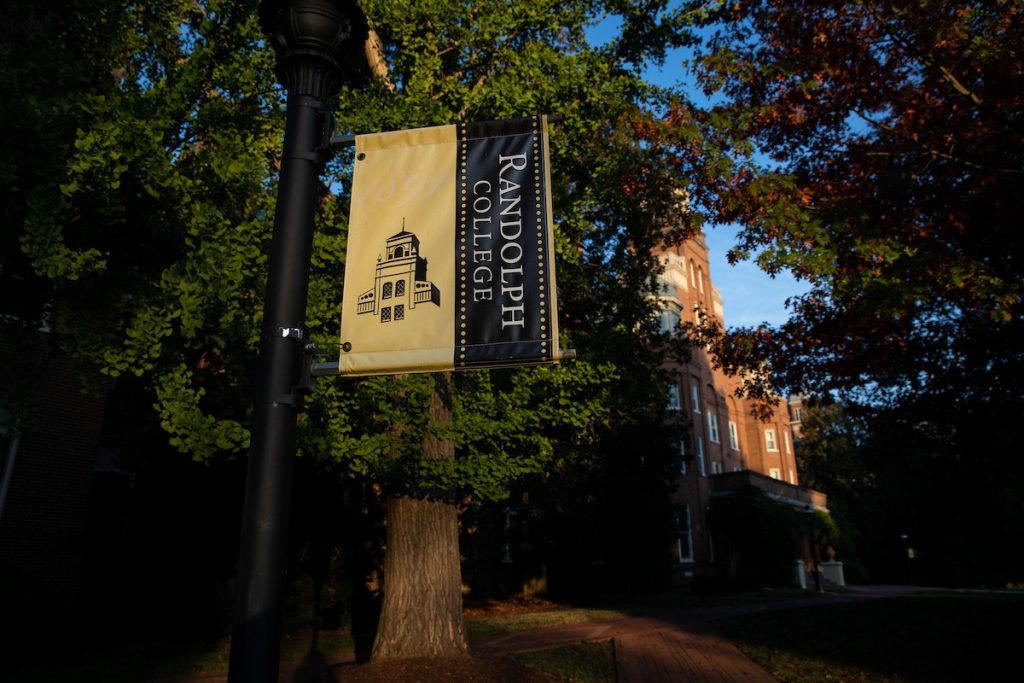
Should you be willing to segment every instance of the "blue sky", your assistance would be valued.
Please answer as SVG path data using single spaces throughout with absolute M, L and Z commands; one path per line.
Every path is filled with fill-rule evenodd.
M 736 244 L 737 226 L 708 224 L 706 228 L 706 242 L 708 246 L 712 282 L 721 292 L 724 303 L 725 322 L 728 327 L 756 325 L 765 322 L 774 325 L 784 322 L 788 316 L 784 303 L 786 299 L 807 291 L 808 285 L 797 281 L 786 272 L 772 278 L 750 261 L 730 265 L 726 258 L 727 251 Z M 669 50 L 664 65 L 649 67 L 643 72 L 648 81 L 665 86 L 679 86 L 694 93 L 695 102 L 707 102 L 706 98 L 693 87 L 693 79 L 684 66 L 684 62 L 690 55 L 690 49 Z M 593 44 L 603 44 L 617 32 L 618 19 L 602 22 L 588 31 L 588 37 Z

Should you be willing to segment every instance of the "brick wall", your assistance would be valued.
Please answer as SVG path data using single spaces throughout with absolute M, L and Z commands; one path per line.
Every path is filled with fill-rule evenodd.
M 106 397 L 85 395 L 70 372 L 58 366 L 45 369 L 39 384 L 39 411 L 36 431 L 23 436 L 19 443 L 7 498 L 0 520 L 0 635 L 9 646 L 43 634 L 59 637 L 70 624 L 75 605 L 84 549 L 84 532 L 91 492 L 97 444 Z

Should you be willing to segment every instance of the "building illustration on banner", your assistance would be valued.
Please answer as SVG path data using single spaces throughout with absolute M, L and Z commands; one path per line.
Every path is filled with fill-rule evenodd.
M 440 289 L 427 279 L 427 260 L 420 255 L 420 243 L 415 234 L 406 231 L 403 218 L 402 231 L 386 239 L 384 255 L 378 255 L 373 288 L 358 296 L 357 315 L 372 314 L 379 317 L 379 323 L 397 322 L 404 320 L 407 313 L 420 304 L 432 304 L 440 307 Z

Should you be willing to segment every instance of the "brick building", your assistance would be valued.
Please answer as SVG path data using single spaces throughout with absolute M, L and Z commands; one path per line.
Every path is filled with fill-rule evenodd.
M 752 415 L 750 402 L 734 395 L 743 379 L 726 375 L 714 366 L 703 348 L 692 348 L 692 358 L 687 363 L 671 363 L 665 367 L 670 375 L 668 406 L 682 433 L 677 444 L 684 458 L 674 497 L 677 536 L 674 550 L 676 583 L 683 583 L 696 576 L 714 576 L 721 571 L 716 558 L 715 530 L 710 526 L 709 513 L 715 500 L 728 497 L 745 487 L 759 488 L 771 498 L 801 509 L 826 510 L 825 495 L 799 486 L 792 417 L 786 400 L 781 399 L 770 418 L 763 422 Z M 721 294 L 712 284 L 706 243 L 702 234 L 658 253 L 662 268 L 656 294 L 661 308 L 660 321 L 662 332 L 672 333 L 680 322 L 697 320 L 702 314 L 724 322 L 724 308 Z
M 3 439 L 0 451 L 0 614 L 0 632 L 6 645 L 25 643 L 40 635 L 67 637 L 78 598 L 86 547 L 84 536 L 92 493 L 97 447 L 106 404 L 105 396 L 83 395 L 80 384 L 69 371 L 57 364 L 44 369 L 40 378 L 36 428 L 20 438 Z
M 198 463 L 170 448 L 149 395 L 140 383 L 129 377 L 85 393 L 75 374 L 59 361 L 49 361 L 40 373 L 34 419 L 19 439 L 0 436 L 0 657 L 27 658 L 102 637 L 134 637 L 145 632 L 153 637 L 220 628 L 230 602 L 230 582 L 235 573 L 245 460 Z

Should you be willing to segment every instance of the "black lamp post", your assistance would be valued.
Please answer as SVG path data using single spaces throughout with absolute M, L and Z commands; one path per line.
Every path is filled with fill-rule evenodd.
M 804 509 L 808 524 L 808 541 L 814 573 L 816 592 L 823 592 L 819 562 L 817 545 L 815 541 L 814 524 L 815 514 L 813 508 L 808 503 Z
M 259 10 L 260 23 L 277 55 L 277 77 L 288 92 L 286 128 L 266 293 L 242 527 L 236 605 L 228 679 L 233 683 L 277 682 L 280 651 L 281 612 L 284 592 L 296 419 L 304 395 L 311 389 L 306 360 L 310 352 L 305 316 L 318 177 L 329 155 L 329 139 L 334 125 L 328 101 L 339 89 L 343 79 L 341 64 L 350 46 L 361 46 L 366 37 L 366 19 L 356 4 L 346 0 L 262 0 Z

